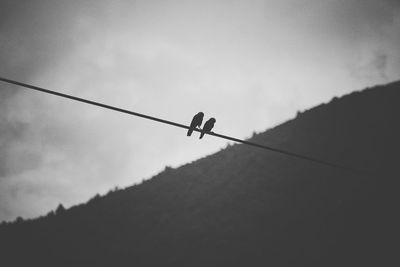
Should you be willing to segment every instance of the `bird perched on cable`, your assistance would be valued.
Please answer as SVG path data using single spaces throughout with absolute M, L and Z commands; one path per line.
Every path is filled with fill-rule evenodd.
M 205 123 L 200 136 L 200 140 L 204 135 L 206 133 L 207 133 L 211 132 L 212 128 L 213 128 L 216 121 L 216 119 L 215 118 L 211 118 Z
M 187 135 L 187 136 L 191 136 L 192 133 L 194 128 L 202 126 L 201 125 L 203 120 L 204 114 L 203 112 L 198 112 L 193 118 L 191 123 L 190 126 L 191 129 L 188 130 Z

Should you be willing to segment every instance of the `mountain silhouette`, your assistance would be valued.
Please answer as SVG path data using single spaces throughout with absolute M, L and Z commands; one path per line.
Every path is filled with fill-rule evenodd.
M 359 174 L 240 144 L 232 145 L 216 153 L 175 169 L 169 168 L 143 183 L 120 190 L 114 190 L 103 196 L 96 196 L 86 203 L 66 209 L 61 204 L 54 213 L 31 220 L 19 219 L 12 223 L 3 223 L 0 227 L 1 266 L 399 266 L 398 247 L 399 234 L 398 213 L 400 172 L 398 166 L 400 146 L 400 81 L 367 89 L 334 99 L 304 112 L 299 112 L 295 118 L 250 138 L 250 141 L 298 153 L 363 171 Z

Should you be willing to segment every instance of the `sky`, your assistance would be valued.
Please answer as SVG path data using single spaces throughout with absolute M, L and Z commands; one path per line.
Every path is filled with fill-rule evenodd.
M 383 84 L 400 79 L 400 3 L 396 0 L 308 0 L 182 1 L 156 0 L 118 1 L 95 0 L 85 1 L 33 0 L 28 1 L 0 0 L 0 76 L 189 125 L 194 114 L 203 110 L 206 119 L 214 116 L 217 121 L 213 131 L 239 138 L 250 137 L 253 132 L 261 132 L 295 116 L 296 112 L 304 110 L 338 96 L 378 84 Z M 45 214 L 62 203 L 66 207 L 86 201 L 98 193 L 103 194 L 115 187 L 125 187 L 149 178 L 169 166 L 176 167 L 213 153 L 227 145 L 227 141 L 206 135 L 200 142 L 196 134 L 188 139 L 185 130 L 16 87 L 0 82 L 0 221 L 10 221 L 17 217 L 30 218 Z

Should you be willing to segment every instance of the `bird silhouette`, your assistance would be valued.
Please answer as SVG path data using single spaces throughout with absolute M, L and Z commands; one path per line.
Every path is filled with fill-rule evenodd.
M 213 128 L 216 121 L 216 119 L 215 118 L 211 118 L 205 123 L 200 136 L 200 139 L 203 138 L 204 134 L 210 132 L 211 132 L 212 128 Z
M 187 135 L 187 136 L 191 136 L 192 133 L 194 128 L 202 126 L 201 125 L 203 120 L 204 114 L 203 112 L 198 112 L 193 118 L 190 125 L 191 129 L 188 130 Z

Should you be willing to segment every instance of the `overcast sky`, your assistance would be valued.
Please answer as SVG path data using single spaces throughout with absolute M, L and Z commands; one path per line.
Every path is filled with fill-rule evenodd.
M 118 1 L 114 0 L 72 1 L 39 0 L 21 1 L 0 1 L 0 76 L 5 77 L 182 123 L 189 123 L 195 112 L 204 111 L 206 119 L 212 116 L 217 119 L 214 131 L 240 138 L 250 137 L 253 131 L 259 132 L 276 125 L 294 116 L 296 112 L 330 100 L 334 96 L 342 95 L 365 87 L 389 82 L 400 78 L 400 6 L 398 0 L 343 0 L 209 1 Z M 11 220 L 18 216 L 27 218 L 44 214 L 61 203 L 68 206 L 85 201 L 97 193 L 104 193 L 115 186 L 125 187 L 151 177 L 166 166 L 178 166 L 214 152 L 225 146 L 226 141 L 209 136 L 200 141 L 195 137 L 187 138 L 184 130 L 40 93 L 0 83 L 0 220 Z

